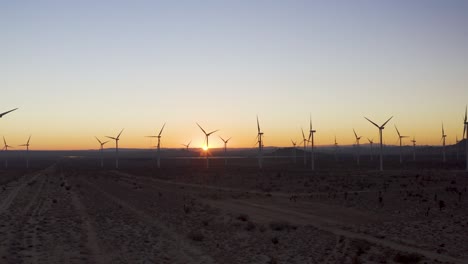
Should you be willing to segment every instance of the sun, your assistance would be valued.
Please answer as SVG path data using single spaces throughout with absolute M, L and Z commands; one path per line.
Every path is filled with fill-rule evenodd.
M 209 150 L 207 149 L 209 148 L 205 145 L 201 148 L 205 151 Z

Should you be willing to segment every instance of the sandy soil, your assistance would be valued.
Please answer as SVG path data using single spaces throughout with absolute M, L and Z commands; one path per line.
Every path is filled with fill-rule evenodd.
M 396 171 L 383 174 L 375 172 L 327 172 L 312 174 L 299 171 L 255 172 L 190 170 L 164 173 L 133 170 L 122 171 L 82 169 L 66 160 L 45 169 L 13 176 L 0 184 L 0 263 L 468 263 L 468 209 L 467 176 L 462 173 L 446 171 Z M 441 200 L 445 207 L 439 208 Z

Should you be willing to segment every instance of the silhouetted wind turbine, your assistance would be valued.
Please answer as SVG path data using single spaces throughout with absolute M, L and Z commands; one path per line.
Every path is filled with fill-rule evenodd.
M 227 145 L 228 141 L 232 138 L 228 138 L 227 140 L 223 139 L 220 135 L 219 137 L 224 143 L 224 150 L 225 162 L 225 166 L 227 166 Z
M 441 139 L 443 143 L 443 152 L 442 150 L 443 154 L 442 152 L 443 159 L 443 163 L 447 162 L 446 161 L 446 154 L 445 150 L 446 140 L 447 135 L 445 133 L 443 123 L 442 124 L 442 135 Z
M 416 141 L 414 136 L 412 141 L 411 139 L 411 141 L 413 144 L 413 161 L 416 161 Z
M 192 141 L 191 141 L 187 144 L 180 144 L 186 147 L 186 150 L 187 152 Z
M 12 146 L 8 145 L 5 139 L 5 137 L 3 137 L 4 145 L 3 151 L 4 150 L 6 152 L 8 151 L 8 148 L 13 148 Z M 6 154 L 5 152 L 5 168 L 8 168 L 8 159 Z
M 395 128 L 397 132 L 399 139 L 399 144 L 400 160 L 400 164 L 402 164 L 402 140 L 403 138 L 407 138 L 409 136 L 402 136 L 396 126 L 395 124 Z
M 16 108 L 2 113 L 0 113 L 0 118 L 1 118 L 5 115 L 18 109 L 19 108 Z
M 468 173 L 468 126 L 467 111 L 467 107 L 465 108 L 464 125 L 464 133 L 465 145 L 465 149 L 466 155 L 465 153 L 466 163 L 466 170 Z M 466 135 L 465 133 L 466 131 Z
M 380 171 L 383 171 L 383 146 L 382 131 L 385 127 L 386 124 L 391 120 L 393 116 L 392 116 L 384 123 L 380 126 L 375 123 L 366 117 L 363 117 L 367 120 L 374 125 L 379 129 L 380 147 Z
M 297 158 L 296 153 L 296 146 L 297 142 L 292 140 L 291 138 L 291 142 L 293 145 L 293 152 L 294 164 L 295 164 L 297 163 L 296 156 Z
M 220 130 L 216 130 L 209 132 L 211 133 L 207 133 L 198 123 L 196 123 L 201 130 L 202 130 L 205 135 L 206 143 L 206 168 L 209 168 L 209 157 L 208 153 L 209 149 L 209 143 L 208 145 L 209 140 L 209 136 L 214 133 Z
M 29 168 L 29 148 L 30 144 L 29 144 L 31 137 L 30 135 L 29 137 L 26 144 L 18 145 L 21 146 L 26 146 L 26 168 Z
M 304 155 L 304 168 L 306 165 L 306 149 L 308 140 L 305 136 L 303 129 L 301 128 L 303 139 L 304 151 L 303 149 Z
M 116 148 L 116 169 L 118 169 L 118 144 L 119 138 L 124 129 L 122 129 L 118 135 L 116 136 L 118 137 L 114 137 L 106 136 L 108 138 L 115 140 Z
M 310 119 L 310 126 L 309 135 L 309 139 L 311 143 L 311 168 L 313 172 L 315 169 L 314 149 L 314 134 L 316 131 L 317 130 L 313 130 L 312 125 L 311 116 Z
M 263 149 L 263 140 L 262 138 L 264 133 L 262 132 L 261 131 L 259 123 L 258 116 L 257 117 L 257 130 L 258 128 L 257 138 L 259 147 L 258 156 L 258 164 L 260 169 L 262 169 L 263 165 L 262 163 L 263 163 L 262 151 Z
M 158 135 L 154 136 L 146 136 L 152 138 L 157 138 L 158 142 L 156 148 L 157 146 L 157 156 L 158 154 L 157 161 L 157 167 L 160 168 L 160 143 L 161 135 L 165 126 L 166 123 L 164 123 Z
M 96 137 L 95 137 L 98 142 L 99 142 L 100 146 L 101 162 L 101 168 L 103 168 L 103 146 L 110 141 L 101 142 L 101 140 L 100 140 Z
M 338 144 L 336 139 L 336 135 L 335 134 L 334 141 L 334 153 L 335 163 L 337 160 Z
M 373 158 L 373 139 L 371 139 L 367 138 L 368 141 L 370 145 L 370 153 L 371 151 L 370 159 L 372 162 Z
M 362 137 L 363 136 L 358 136 L 354 129 L 353 128 L 354 135 L 355 135 L 357 151 L 357 163 L 358 167 L 360 164 L 360 153 L 359 149 L 360 145 L 360 140 Z

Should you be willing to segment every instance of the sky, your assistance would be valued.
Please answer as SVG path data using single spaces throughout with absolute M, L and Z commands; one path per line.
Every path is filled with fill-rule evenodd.
M 257 133 L 256 115 L 260 121 L 265 146 L 291 147 L 291 140 L 301 141 L 301 127 L 307 135 L 311 116 L 317 145 L 333 145 L 335 135 L 340 145 L 354 144 L 353 127 L 360 136 L 378 141 L 378 130 L 362 117 L 381 123 L 394 115 L 384 131 L 385 144 L 397 144 L 396 125 L 402 134 L 417 138 L 417 145 L 440 145 L 442 121 L 447 135 L 447 144 L 453 144 L 456 136 L 462 137 L 464 112 L 468 99 L 468 0 L 441 1 L 436 0 L 388 1 L 361 0 L 353 1 L 277 1 L 273 0 L 205 1 L 12 1 L 0 0 L 0 112 L 20 108 L 0 119 L 0 134 L 13 146 L 24 144 L 31 134 L 31 149 L 93 149 L 100 147 L 94 137 L 115 136 L 124 127 L 119 146 L 125 148 L 150 148 L 157 142 L 144 136 L 157 134 L 165 122 L 161 147 L 178 148 L 192 140 L 192 147 L 201 147 L 204 143 L 204 136 L 196 122 L 207 130 L 221 129 L 210 137 L 210 147 L 222 147 L 220 137 L 231 138 L 228 147 L 254 147 Z

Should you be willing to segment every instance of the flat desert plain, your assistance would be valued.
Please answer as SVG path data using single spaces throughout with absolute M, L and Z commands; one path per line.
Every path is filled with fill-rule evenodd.
M 401 170 L 394 169 L 382 172 L 369 170 L 333 170 L 312 172 L 307 169 L 288 166 L 271 166 L 260 171 L 254 166 L 223 165 L 221 161 L 206 170 L 203 163 L 165 165 L 160 169 L 155 169 L 151 161 L 125 161 L 119 170 L 111 169 L 111 161 L 106 161 L 109 168 L 100 169 L 97 160 L 68 157 L 38 168 L 23 170 L 16 168 L 0 170 L 0 263 L 468 263 L 468 176 L 465 172 L 442 169 L 420 170 L 415 169 Z

